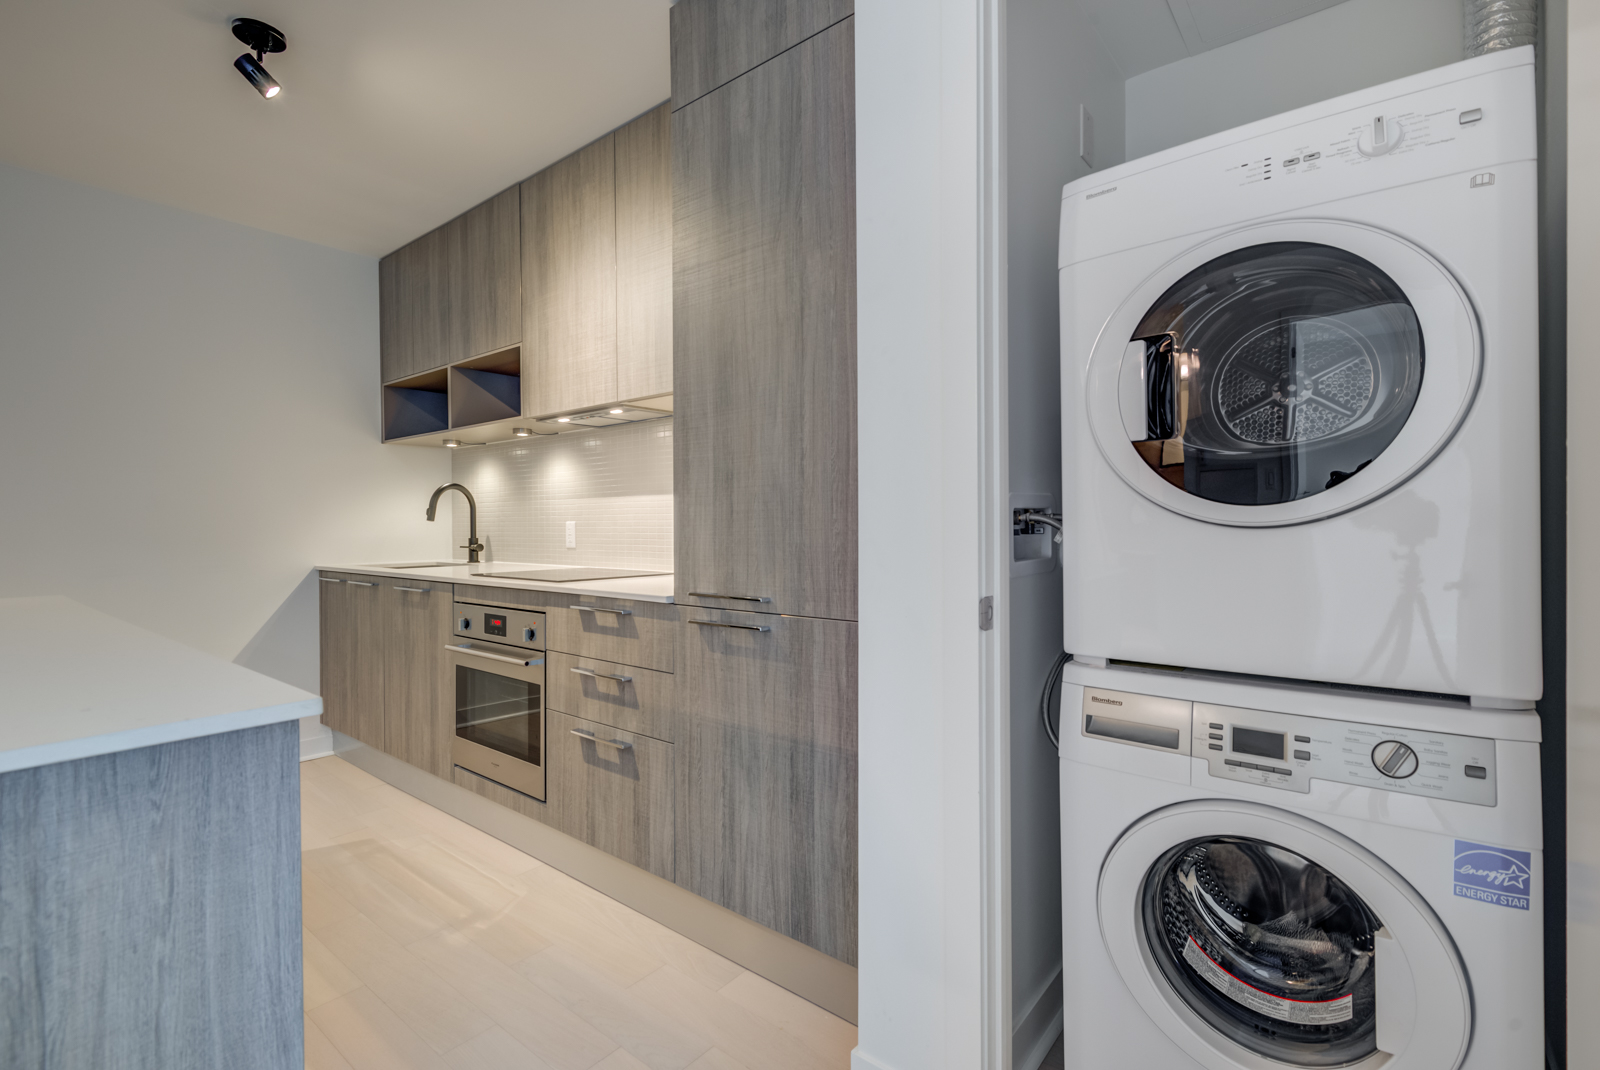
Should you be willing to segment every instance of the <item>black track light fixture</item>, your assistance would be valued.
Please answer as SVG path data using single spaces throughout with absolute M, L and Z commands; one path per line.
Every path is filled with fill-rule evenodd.
M 232 21 L 233 35 L 256 53 L 253 58 L 248 52 L 239 56 L 233 63 L 237 70 L 268 100 L 280 95 L 281 87 L 260 63 L 264 53 L 276 53 L 284 51 L 286 47 L 284 35 L 273 26 L 252 18 L 237 18 Z

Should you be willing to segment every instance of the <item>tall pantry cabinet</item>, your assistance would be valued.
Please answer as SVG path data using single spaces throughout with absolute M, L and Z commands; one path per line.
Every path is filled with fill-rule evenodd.
M 842 0 L 680 0 L 673 10 L 673 301 L 676 599 L 683 611 L 682 704 L 692 738 L 679 763 L 678 880 L 693 891 L 852 964 L 856 953 L 856 752 L 857 580 L 853 17 Z

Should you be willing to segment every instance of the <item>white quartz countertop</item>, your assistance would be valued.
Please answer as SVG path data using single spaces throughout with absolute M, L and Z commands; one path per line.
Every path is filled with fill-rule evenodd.
M 61 597 L 0 598 L 0 773 L 238 730 L 320 714 L 323 700 L 312 694 Z
M 674 579 L 673 574 L 563 582 L 544 582 L 488 577 L 481 574 L 548 568 L 585 567 L 562 564 L 506 562 L 462 563 L 437 563 L 423 567 L 414 562 L 395 562 L 386 564 L 318 565 L 319 571 L 363 574 L 515 589 L 537 590 L 560 593 L 578 593 L 663 603 L 673 603 Z

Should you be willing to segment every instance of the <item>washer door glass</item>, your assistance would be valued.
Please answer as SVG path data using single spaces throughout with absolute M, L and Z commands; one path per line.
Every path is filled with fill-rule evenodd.
M 1160 972 L 1189 1007 L 1232 1041 L 1261 1055 L 1293 1066 L 1324 1067 L 1354 1063 L 1376 1051 L 1375 936 L 1383 925 L 1358 895 L 1326 869 L 1294 852 L 1263 841 L 1239 837 L 1218 837 L 1185 842 L 1163 854 L 1145 876 L 1141 909 L 1144 938 Z
M 1123 418 L 1134 449 L 1149 467 L 1174 486 L 1200 498 L 1235 505 L 1269 505 L 1307 498 L 1355 477 L 1395 439 L 1416 405 L 1424 370 L 1423 336 L 1416 310 L 1392 278 L 1368 260 L 1328 244 L 1275 242 L 1238 249 L 1202 264 L 1169 288 L 1144 315 L 1131 340 L 1145 345 L 1143 362 L 1127 361 L 1123 370 Z

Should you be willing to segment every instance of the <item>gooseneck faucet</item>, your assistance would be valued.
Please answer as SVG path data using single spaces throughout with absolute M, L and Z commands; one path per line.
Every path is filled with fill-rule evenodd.
M 469 506 L 469 542 L 463 547 L 469 550 L 468 563 L 480 563 L 480 552 L 485 548 L 478 539 L 476 520 L 476 505 L 474 497 L 468 488 L 458 483 L 448 483 L 437 488 L 433 493 L 428 505 L 426 519 L 431 522 L 435 520 L 437 504 L 440 498 L 448 490 L 458 490 L 465 497 Z

